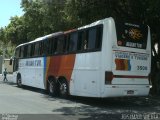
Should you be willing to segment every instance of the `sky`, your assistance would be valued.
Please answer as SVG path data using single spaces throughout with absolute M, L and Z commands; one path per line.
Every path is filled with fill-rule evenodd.
M 1 0 L 0 3 L 0 28 L 3 27 L 7 26 L 10 22 L 10 17 L 17 15 L 18 16 L 22 16 L 23 14 L 22 8 L 19 7 L 21 7 L 20 2 L 21 4 L 21 0 Z

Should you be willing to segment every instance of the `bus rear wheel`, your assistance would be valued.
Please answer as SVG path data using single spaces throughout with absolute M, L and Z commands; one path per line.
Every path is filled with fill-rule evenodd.
M 68 85 L 66 81 L 67 80 L 63 80 L 59 81 L 59 91 L 60 97 L 65 98 L 69 97 L 68 96 Z
M 57 88 L 56 83 L 54 80 L 49 80 L 48 83 L 49 81 L 48 87 L 49 95 L 54 96 L 58 95 L 57 94 L 57 90 L 56 86 Z

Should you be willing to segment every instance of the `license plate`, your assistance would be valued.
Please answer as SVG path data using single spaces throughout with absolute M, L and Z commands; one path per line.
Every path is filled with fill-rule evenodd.
M 134 93 L 134 91 L 132 90 L 128 90 L 127 93 L 129 95 L 133 95 Z

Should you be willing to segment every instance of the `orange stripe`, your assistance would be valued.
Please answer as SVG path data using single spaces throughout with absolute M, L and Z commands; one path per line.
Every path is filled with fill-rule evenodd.
M 46 77 L 45 75 L 46 80 L 49 80 L 48 79 L 48 74 L 50 63 L 50 57 L 47 57 L 46 64 L 46 75 L 45 73 Z M 46 83 L 46 85 L 47 85 L 47 84 Z M 46 82 L 47 82 L 47 81 L 46 81 Z
M 50 57 L 50 59 L 47 59 L 47 66 L 48 64 L 47 68 L 47 72 L 46 70 L 47 74 L 47 78 L 52 75 L 53 76 L 57 77 L 62 76 L 63 76 L 68 80 L 72 79 L 71 78 L 72 73 L 75 62 L 75 54 L 72 54 L 70 55 L 54 56 Z

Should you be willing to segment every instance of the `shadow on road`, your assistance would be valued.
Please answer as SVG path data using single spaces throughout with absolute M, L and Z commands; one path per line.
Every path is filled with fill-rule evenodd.
M 23 89 L 28 90 L 34 92 L 41 93 L 41 97 L 42 97 L 50 101 L 57 101 L 62 104 L 66 104 L 70 106 L 64 106 L 57 109 L 53 109 L 52 112 L 54 113 L 59 112 L 66 115 L 71 115 L 84 114 L 82 115 L 86 117 L 85 118 L 81 118 L 78 120 L 90 120 L 88 119 L 96 120 L 97 118 L 99 119 L 103 119 L 103 117 L 107 118 L 111 120 L 112 120 L 112 118 L 116 119 L 121 117 L 123 113 L 143 113 L 159 112 L 160 110 L 160 98 L 158 97 L 149 96 L 147 97 L 131 97 L 111 98 L 91 98 L 83 97 L 71 96 L 67 99 L 63 99 L 58 97 L 53 97 L 49 96 L 45 90 L 35 88 L 26 86 L 22 86 L 24 87 L 19 89 Z M 5 83 L 5 84 L 16 86 L 16 84 L 12 83 Z M 0 84 L 4 83 L 2 82 L 0 80 Z
M 69 99 L 68 100 L 76 103 L 74 107 L 62 107 L 59 109 L 53 110 L 53 112 L 60 112 L 66 114 L 85 114 L 89 115 L 90 113 L 90 117 L 87 119 L 91 119 L 92 118 L 93 120 L 97 118 L 97 117 L 101 117 L 105 116 L 101 114 L 106 114 L 109 118 L 109 116 L 114 117 L 112 116 L 120 118 L 120 117 L 124 112 L 124 114 L 129 113 L 143 114 L 146 113 L 159 112 L 160 108 L 160 104 L 159 100 L 155 101 L 157 100 L 151 98 L 145 97 L 119 98 L 110 98 L 102 99 L 90 98 L 76 97 L 72 97 Z M 81 103 L 83 105 L 78 105 Z M 63 99 L 62 101 L 64 102 Z
M 58 109 L 52 111 L 54 112 L 60 112 L 66 115 L 71 115 L 75 116 L 79 115 L 83 115 L 83 117 L 80 117 L 79 120 L 111 120 L 130 119 L 126 117 L 134 117 L 132 118 L 131 119 L 136 119 L 135 116 L 139 119 L 144 119 L 147 115 L 158 114 L 159 114 L 160 108 L 160 104 L 159 100 L 150 98 L 148 97 L 122 98 L 109 98 L 103 99 L 87 98 L 77 97 L 73 97 L 68 100 L 70 101 L 74 101 L 76 105 L 73 107 L 62 107 Z M 79 105 L 79 103 L 82 103 L 82 105 Z

